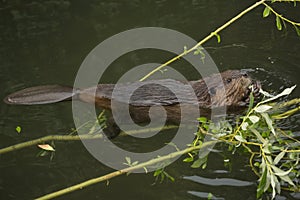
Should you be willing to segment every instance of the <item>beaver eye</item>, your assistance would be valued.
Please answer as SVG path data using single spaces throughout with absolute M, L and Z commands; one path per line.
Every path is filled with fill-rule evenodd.
M 245 72 L 242 76 L 246 78 L 248 77 L 248 74 L 246 73 Z
M 233 80 L 230 78 L 229 78 L 225 80 L 227 81 L 225 82 L 229 83 Z
M 209 91 L 210 96 L 211 95 L 215 95 L 216 94 L 216 90 L 214 88 L 210 88 Z

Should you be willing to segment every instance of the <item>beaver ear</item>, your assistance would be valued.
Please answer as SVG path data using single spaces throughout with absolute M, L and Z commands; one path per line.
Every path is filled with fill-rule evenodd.
M 215 88 L 209 88 L 209 90 L 208 90 L 210 95 L 215 95 L 216 93 L 216 92 Z

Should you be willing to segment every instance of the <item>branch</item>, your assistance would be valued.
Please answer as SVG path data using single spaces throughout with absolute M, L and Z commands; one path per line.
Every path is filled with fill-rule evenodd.
M 201 145 L 195 146 L 179 151 L 163 156 L 156 158 L 153 159 L 146 162 L 117 171 L 95 178 L 86 181 L 72 186 L 52 193 L 46 195 L 41 197 L 37 198 L 37 200 L 51 199 L 74 191 L 79 190 L 90 185 L 102 182 L 121 175 L 126 174 L 133 171 L 138 169 L 142 169 L 148 166 L 150 166 L 161 162 L 167 160 L 180 156 L 199 149 L 204 148 L 211 145 L 212 144 L 216 143 L 218 141 L 209 141 Z
M 75 135 L 51 135 L 32 140 L 21 143 L 7 147 L 0 149 L 0 155 L 6 153 L 35 145 L 44 143 L 50 141 L 70 141 L 95 139 L 99 139 L 103 138 L 103 136 L 100 132 L 99 134 L 93 134 Z M 159 131 L 163 130 L 167 130 L 176 128 L 179 126 L 170 125 L 168 126 L 164 126 L 163 128 L 157 127 L 158 128 L 153 128 L 138 130 L 127 131 L 126 134 L 123 131 L 119 136 L 123 136 L 127 134 L 129 135 L 133 135 L 142 133 Z
M 156 72 L 160 70 L 170 64 L 179 59 L 185 55 L 195 50 L 210 39 L 215 36 L 218 38 L 218 43 L 220 39 L 220 36 L 217 34 L 229 26 L 240 18 L 244 15 L 252 10 L 265 2 L 267 0 L 262 0 L 257 2 L 241 12 L 237 15 L 211 33 L 194 46 L 191 48 L 185 51 L 179 55 L 173 58 L 156 68 L 140 79 L 140 81 L 143 81 L 148 78 Z

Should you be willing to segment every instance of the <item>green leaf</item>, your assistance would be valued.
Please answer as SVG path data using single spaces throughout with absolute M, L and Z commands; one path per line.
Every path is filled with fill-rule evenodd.
M 276 25 L 278 30 L 282 30 L 282 26 L 280 17 L 278 16 L 276 16 Z
M 192 162 L 193 161 L 193 157 L 188 157 L 184 159 L 183 162 Z
M 175 178 L 170 175 L 166 172 L 165 171 L 163 172 L 165 176 L 171 180 L 173 183 L 175 180 Z
M 253 109 L 257 112 L 260 113 L 264 113 L 270 109 L 272 108 L 272 106 L 266 105 L 261 105 Z
M 289 174 L 292 170 L 292 168 L 291 168 L 287 171 L 285 171 L 273 165 L 271 165 L 272 168 L 274 172 L 274 174 L 280 177 L 281 176 L 285 176 Z
M 21 128 L 20 126 L 17 126 L 15 130 L 18 131 L 16 132 L 20 134 L 22 129 Z
M 248 108 L 247 113 L 249 113 L 252 108 L 254 103 L 254 99 L 253 92 L 251 92 L 249 97 L 250 97 L 249 105 Z
M 127 163 L 127 164 L 131 164 L 131 160 L 130 157 L 125 157 L 125 159 Z
M 194 162 L 191 166 L 193 168 L 198 168 L 202 166 L 203 169 L 203 166 L 207 166 L 205 164 L 207 161 L 207 156 L 203 157 L 205 158 L 200 158 L 195 161 Z
M 219 34 L 216 33 L 214 34 L 217 38 L 217 42 L 220 43 L 221 42 L 221 38 Z
M 285 151 L 280 152 L 275 158 L 274 161 L 274 165 L 277 165 L 282 158 L 284 157 L 285 153 Z
M 269 7 L 266 6 L 263 12 L 263 17 L 268 17 L 270 13 L 270 11 Z
M 263 194 L 266 183 L 267 173 L 267 168 L 266 166 L 263 170 L 263 174 L 260 178 L 260 180 L 259 184 L 257 188 L 257 199 L 259 199 L 262 195 Z
M 265 100 L 260 103 L 265 103 L 271 101 L 272 101 L 280 97 L 288 95 L 295 89 L 296 85 L 293 86 L 289 88 L 284 89 L 284 91 L 283 91 L 279 94 L 275 96 Z
M 202 123 L 206 123 L 207 122 L 207 118 L 205 117 L 199 117 L 197 120 Z
M 298 36 L 300 36 L 300 30 L 298 26 L 294 25 L 294 27 Z
M 236 134 L 235 139 L 241 142 L 247 142 L 246 138 L 245 140 L 241 135 L 237 135 Z
M 265 140 L 256 129 L 252 128 L 249 129 L 254 133 L 257 138 L 261 143 L 265 143 Z
M 260 118 L 254 115 L 250 115 L 252 116 L 249 116 L 249 120 L 254 124 L 258 122 Z
M 276 135 L 276 133 L 274 129 L 272 120 L 271 119 L 267 113 L 261 113 L 261 114 L 265 120 L 269 128 L 274 135 Z
M 155 177 L 161 174 L 162 173 L 162 169 L 158 169 L 154 172 L 153 176 Z
M 288 175 L 284 176 L 279 176 L 280 179 L 286 182 L 295 187 L 295 185 L 291 179 Z
M 272 193 L 272 199 L 274 199 L 276 194 L 276 185 L 278 181 L 278 180 L 274 174 L 271 174 L 271 179 Z
M 249 126 L 248 122 L 245 122 L 241 124 L 242 131 L 243 129 L 244 131 L 247 130 L 248 124 Z

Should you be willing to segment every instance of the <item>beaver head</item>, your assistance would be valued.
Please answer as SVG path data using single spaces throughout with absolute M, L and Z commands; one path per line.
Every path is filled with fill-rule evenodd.
M 194 83 L 193 87 L 200 102 L 204 103 L 208 107 L 214 107 L 229 106 L 236 107 L 245 106 L 249 103 L 251 90 L 253 93 L 254 97 L 258 98 L 259 94 L 260 84 L 258 81 L 254 81 L 246 72 L 238 70 L 229 70 L 218 74 L 214 74 L 199 81 Z

